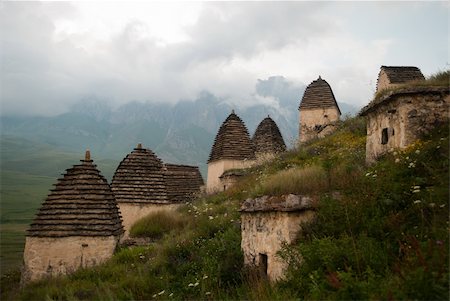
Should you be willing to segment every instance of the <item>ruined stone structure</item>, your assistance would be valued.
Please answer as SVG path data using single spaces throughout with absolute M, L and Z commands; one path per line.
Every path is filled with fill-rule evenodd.
M 381 66 L 377 82 L 377 92 L 378 92 L 384 89 L 389 88 L 395 87 L 408 82 L 421 80 L 425 79 L 419 68 L 410 66 Z
M 316 138 L 320 138 L 332 132 L 335 128 L 335 123 L 339 120 L 341 113 L 331 88 L 329 84 L 319 76 L 319 78 L 308 85 L 305 91 L 299 107 L 299 140 L 301 143 Z
M 283 138 L 276 123 L 269 116 L 264 119 L 260 123 L 257 128 L 252 139 L 253 144 L 255 148 L 255 153 L 257 160 L 262 159 L 262 160 L 272 158 L 276 154 L 282 152 L 286 150 L 286 146 L 284 142 Z
M 181 203 L 189 200 L 196 194 L 198 194 L 203 183 L 198 167 L 183 165 L 165 164 L 149 149 L 144 149 L 140 143 L 136 148 L 121 161 L 112 179 L 111 188 L 114 194 L 122 216 L 125 230 L 123 240 L 128 238 L 131 227 L 135 222 L 151 213 L 163 210 L 175 210 Z
M 295 241 L 302 230 L 301 224 L 309 222 L 314 218 L 314 210 L 315 206 L 312 198 L 292 195 L 281 197 L 270 197 L 266 196 L 255 199 L 247 199 L 242 205 L 240 210 L 241 214 L 241 224 L 242 238 L 241 245 L 244 255 L 244 264 L 251 267 L 258 267 L 264 275 L 265 273 L 270 281 L 275 281 L 283 278 L 287 265 L 277 254 L 281 249 L 284 244 L 290 244 Z
M 410 87 L 400 88 L 375 99 L 365 107 L 361 111 L 360 115 L 367 117 L 366 163 L 373 163 L 378 157 L 393 148 L 405 148 L 437 125 L 449 120 L 449 106 L 450 102 L 449 87 Z
M 223 190 L 224 188 L 219 177 L 227 170 L 234 169 L 246 168 L 252 165 L 255 160 L 254 148 L 247 129 L 244 123 L 233 111 L 226 119 L 221 126 L 215 138 L 211 151 L 208 162 L 207 188 L 207 192 L 211 193 L 217 191 Z
M 177 203 L 182 202 L 191 201 L 194 197 L 198 195 L 200 191 L 200 187 L 204 185 L 203 179 L 197 166 L 180 165 L 172 164 L 164 164 L 164 174 L 166 182 L 167 192 L 169 201 Z
M 33 281 L 46 277 L 70 273 L 82 267 L 89 267 L 109 259 L 112 255 L 123 232 L 120 214 L 113 194 L 106 180 L 100 173 L 91 159 L 88 151 L 84 160 L 80 160 L 82 163 L 67 170 L 63 177 L 59 179 L 42 205 L 36 217 L 27 232 L 24 253 L 24 264 L 22 274 L 22 283 Z

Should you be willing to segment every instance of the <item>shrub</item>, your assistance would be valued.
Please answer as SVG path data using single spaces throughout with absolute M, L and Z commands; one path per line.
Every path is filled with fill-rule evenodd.
M 183 228 L 187 223 L 187 218 L 175 211 L 168 212 L 164 211 L 160 211 L 158 212 L 152 213 L 145 217 L 139 220 L 131 227 L 130 232 L 130 237 L 148 237 L 154 239 L 159 239 L 166 233 Z

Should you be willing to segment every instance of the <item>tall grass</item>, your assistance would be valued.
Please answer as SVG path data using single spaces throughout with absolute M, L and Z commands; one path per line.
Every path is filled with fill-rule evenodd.
M 296 167 L 281 171 L 269 177 L 262 183 L 261 192 L 264 195 L 269 195 L 298 194 L 319 194 L 328 190 L 329 188 L 329 184 L 325 170 L 319 166 L 307 166 L 309 167 L 298 168 Z
M 165 233 L 169 233 L 171 231 L 176 231 L 182 228 L 186 225 L 188 221 L 186 217 L 182 215 L 175 211 L 168 212 L 166 211 L 161 211 L 152 213 L 145 217 L 139 220 L 131 227 L 130 232 L 130 237 L 146 237 L 154 239 L 160 239 Z

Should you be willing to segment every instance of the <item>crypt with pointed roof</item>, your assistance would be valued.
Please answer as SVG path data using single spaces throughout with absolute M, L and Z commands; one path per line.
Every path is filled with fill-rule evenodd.
M 75 165 L 66 171 L 62 178 L 57 182 L 44 202 L 27 232 L 23 258 L 23 267 L 21 275 L 22 284 L 53 276 L 71 273 L 78 269 L 92 266 L 103 262 L 112 257 L 123 231 L 120 213 L 113 194 L 107 181 L 100 173 L 91 159 L 88 150 L 81 164 Z
M 335 123 L 339 120 L 341 113 L 332 90 L 329 84 L 319 76 L 319 78 L 308 85 L 302 98 L 299 108 L 299 141 L 302 143 L 315 138 L 320 138 L 332 132 L 335 127 Z
M 253 144 L 251 140 L 247 129 L 243 121 L 233 111 L 226 119 L 221 126 L 215 138 L 208 161 L 207 190 L 208 193 L 224 190 L 228 187 L 223 186 L 220 178 L 227 170 L 247 168 L 251 166 L 255 161 L 255 153 Z

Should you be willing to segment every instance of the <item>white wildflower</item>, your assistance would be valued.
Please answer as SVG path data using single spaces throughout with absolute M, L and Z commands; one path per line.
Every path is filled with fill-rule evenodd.
M 418 185 L 414 186 L 413 185 L 413 189 L 418 189 L 422 188 Z
M 393 155 L 395 156 L 399 153 L 396 152 L 394 152 Z
M 397 157 L 395 160 L 395 163 L 399 163 L 400 161 L 399 157 L 398 159 Z
M 203 279 L 207 279 L 208 277 L 209 276 L 205 275 L 204 274 Z
M 377 176 L 377 174 L 372 175 L 373 178 L 376 178 Z
M 211 292 L 206 292 L 205 295 L 211 295 Z
M 435 207 L 435 203 L 429 203 L 429 205 L 432 209 L 433 208 Z
M 442 204 L 438 207 L 443 208 L 447 205 L 446 204 Z
M 193 287 L 195 285 L 193 283 L 189 283 L 188 286 L 189 287 Z
M 198 286 L 199 284 L 198 280 L 194 285 L 194 287 Z
M 414 193 L 419 193 L 420 191 L 420 189 L 415 189 L 411 192 Z
M 156 298 L 157 296 L 157 294 L 155 294 L 151 297 Z
M 169 297 L 172 297 L 173 295 L 173 293 L 171 293 L 170 292 Z
M 406 158 L 408 161 L 410 159 L 408 155 Z
M 420 154 L 420 150 L 416 150 L 415 152 L 416 154 Z
M 210 220 L 214 219 L 214 217 L 210 215 L 209 218 Z
M 421 203 L 421 200 L 416 200 L 415 199 L 414 204 L 418 204 Z
M 367 177 L 371 175 L 371 172 L 369 172 L 364 175 Z
M 165 292 L 165 290 L 162 290 L 162 291 L 157 294 L 159 295 L 163 295 Z

